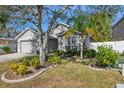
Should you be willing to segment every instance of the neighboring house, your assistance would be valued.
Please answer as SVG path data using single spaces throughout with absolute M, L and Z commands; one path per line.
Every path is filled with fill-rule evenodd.
M 11 48 L 12 52 L 16 52 L 16 48 L 17 50 L 16 45 L 16 40 L 13 38 L 0 38 L 0 48 L 1 48 L 5 46 L 9 46 Z M 0 49 L 0 51 L 1 51 L 1 50 Z
M 114 24 L 112 28 L 112 40 L 115 41 L 124 40 L 124 17 L 122 17 L 119 21 Z

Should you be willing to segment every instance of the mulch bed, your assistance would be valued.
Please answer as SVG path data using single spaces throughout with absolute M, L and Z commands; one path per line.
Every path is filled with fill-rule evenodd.
M 91 64 L 91 68 L 92 67 L 100 69 L 107 69 L 105 68 L 107 67 L 96 64 Z
M 96 64 L 89 64 L 89 67 L 95 70 L 103 71 L 108 70 L 121 71 L 120 69 L 116 68 L 107 68 L 107 67 Z
M 37 69 L 34 69 L 30 66 L 27 67 L 28 69 L 27 73 L 23 74 L 25 75 L 20 75 L 15 72 L 11 71 L 13 70 L 8 71 L 5 75 L 5 78 L 11 80 L 15 80 L 24 78 L 29 77 L 35 74 L 40 71 L 44 68 L 46 68 L 51 65 L 46 65 L 48 66 L 42 66 Z

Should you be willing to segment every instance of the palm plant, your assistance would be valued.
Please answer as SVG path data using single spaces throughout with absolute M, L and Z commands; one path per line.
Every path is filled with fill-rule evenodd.
M 75 30 L 76 31 L 80 32 L 81 40 L 80 38 L 81 43 L 80 54 L 80 58 L 83 59 L 83 44 L 87 36 L 91 36 L 94 40 L 97 40 L 97 37 L 98 35 L 96 31 L 88 27 L 91 27 L 93 25 L 91 21 L 90 20 L 89 21 L 90 17 L 82 13 L 80 13 L 76 16 L 71 17 L 68 21 L 68 23 L 72 25 L 72 29 L 71 27 L 65 34 L 66 39 L 67 38 L 71 35 L 74 34 Z

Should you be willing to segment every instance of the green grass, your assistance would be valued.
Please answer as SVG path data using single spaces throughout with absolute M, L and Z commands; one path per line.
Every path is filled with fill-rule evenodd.
M 12 84 L 8 84 L 1 81 L 0 82 L 0 87 L 15 87 L 19 88 L 34 87 L 60 87 L 58 88 L 64 87 L 68 88 L 73 87 L 77 87 L 75 88 L 82 87 L 86 87 L 90 88 L 99 87 L 115 87 L 115 84 L 118 83 L 124 83 L 124 77 L 122 77 L 120 73 L 116 71 L 109 70 L 105 71 L 96 71 L 89 68 L 88 67 L 88 66 L 80 64 L 81 63 L 66 63 L 68 64 L 60 65 L 58 67 L 51 69 L 50 69 L 42 74 L 36 77 L 31 80 L 19 83 Z M 9 64 L 13 62 L 8 63 L 0 64 L 0 75 L 9 69 Z

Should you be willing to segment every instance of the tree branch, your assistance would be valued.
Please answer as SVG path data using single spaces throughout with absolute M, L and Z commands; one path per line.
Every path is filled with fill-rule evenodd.
M 52 20 L 50 20 L 47 32 L 49 34 L 51 31 L 52 27 L 54 23 L 63 13 L 68 7 L 69 9 L 69 6 L 65 6 L 64 8 L 60 10 L 60 12 L 54 14 L 53 18 L 50 19 Z
M 26 18 L 22 16 L 10 16 L 11 19 L 20 19 L 30 22 L 36 26 L 37 26 L 36 22 L 32 21 L 32 19 L 30 18 Z

